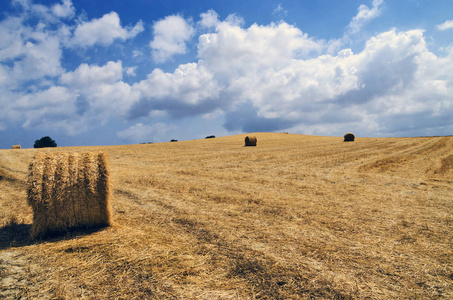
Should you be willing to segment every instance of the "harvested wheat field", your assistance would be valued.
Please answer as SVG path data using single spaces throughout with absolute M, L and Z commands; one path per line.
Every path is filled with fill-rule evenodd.
M 453 299 L 453 137 L 387 138 L 357 138 L 354 143 L 343 143 L 343 137 L 325 137 L 270 133 L 252 133 L 259 141 L 258 147 L 244 147 L 244 135 L 181 142 L 123 146 L 9 150 L 0 150 L 0 298 L 13 299 L 43 298 L 66 299 L 403 299 Z M 109 155 L 113 226 L 72 232 L 42 240 L 29 238 L 34 212 L 27 204 L 27 184 L 28 166 L 37 151 L 73 153 L 101 150 Z

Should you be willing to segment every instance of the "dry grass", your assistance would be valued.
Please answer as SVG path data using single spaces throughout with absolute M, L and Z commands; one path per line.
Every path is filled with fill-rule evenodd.
M 260 141 L 260 147 L 243 147 L 244 135 L 186 142 L 107 147 L 101 147 L 110 157 L 111 175 L 114 185 L 112 206 L 117 225 L 97 232 L 78 231 L 50 240 L 34 242 L 26 238 L 32 219 L 32 210 L 26 206 L 26 180 L 28 163 L 38 150 L 26 149 L 22 151 L 4 150 L 0 152 L 0 296 L 25 297 L 43 296 L 59 299 L 297 299 L 390 299 L 394 298 L 413 299 L 453 298 L 453 216 L 453 182 L 452 161 L 453 137 L 405 138 L 361 138 L 353 143 L 343 143 L 343 138 L 263 133 L 253 133 Z M 98 151 L 98 147 L 45 149 L 54 153 L 67 152 Z

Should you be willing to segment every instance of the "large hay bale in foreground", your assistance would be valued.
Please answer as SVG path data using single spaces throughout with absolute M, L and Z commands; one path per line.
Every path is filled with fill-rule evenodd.
M 13 144 L 12 149 L 21 149 L 21 145 L 14 145 Z
M 354 134 L 350 133 L 346 133 L 344 136 L 344 142 L 348 142 L 356 140 L 355 139 L 355 138 Z
M 257 138 L 254 136 L 246 136 L 245 141 L 245 146 L 256 146 L 257 142 Z
M 66 232 L 75 228 L 87 228 L 111 225 L 109 172 L 108 167 L 107 156 L 104 152 L 94 153 L 90 152 L 84 153 L 69 153 L 46 154 L 38 152 L 29 166 L 28 187 L 28 204 L 33 208 L 33 223 L 30 234 L 34 238 L 52 233 Z

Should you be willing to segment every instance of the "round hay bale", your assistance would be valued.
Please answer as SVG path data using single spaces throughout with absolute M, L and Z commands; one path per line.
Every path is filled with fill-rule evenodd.
M 45 236 L 49 234 L 66 232 L 76 228 L 88 228 L 106 226 L 111 225 L 110 191 L 109 174 L 107 156 L 104 152 L 94 153 L 90 152 L 84 153 L 68 153 L 45 154 L 38 152 L 30 164 L 28 178 L 27 201 L 33 210 L 33 222 L 30 233 L 31 237 Z
M 350 133 L 346 133 L 344 136 L 344 142 L 348 142 L 356 140 L 355 139 L 355 138 L 354 134 Z
M 12 149 L 21 149 L 21 145 L 14 145 L 13 144 Z
M 257 142 L 257 138 L 254 136 L 246 136 L 245 141 L 245 146 L 256 146 Z

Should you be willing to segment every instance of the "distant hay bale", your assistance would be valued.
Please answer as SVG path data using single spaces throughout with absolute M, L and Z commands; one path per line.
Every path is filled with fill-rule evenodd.
M 350 133 L 346 133 L 344 136 L 344 142 L 354 141 L 355 139 L 355 138 L 354 134 Z
M 14 145 L 13 144 L 12 149 L 21 149 L 21 145 Z
M 28 179 L 28 204 L 33 208 L 33 223 L 30 234 L 32 238 L 54 233 L 66 232 L 76 228 L 86 228 L 106 226 L 111 225 L 110 194 L 109 171 L 108 167 L 107 156 L 104 152 L 94 153 L 90 152 L 84 153 L 69 153 L 46 154 L 38 152 L 30 164 Z
M 245 146 L 256 146 L 257 142 L 257 138 L 254 136 L 246 136 L 245 141 Z

